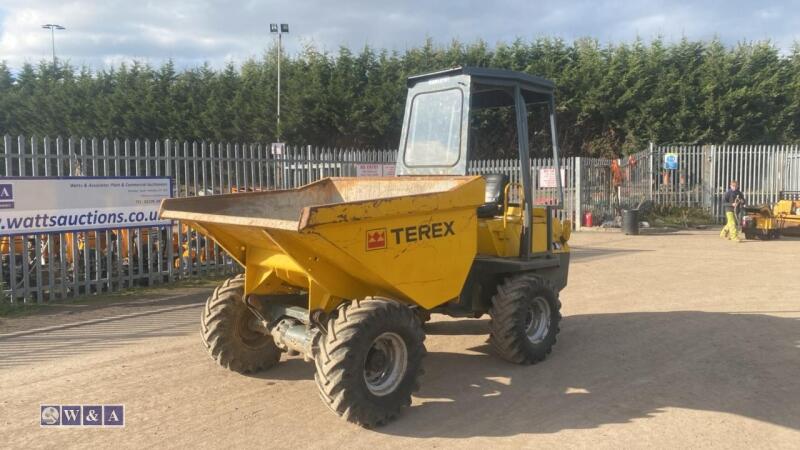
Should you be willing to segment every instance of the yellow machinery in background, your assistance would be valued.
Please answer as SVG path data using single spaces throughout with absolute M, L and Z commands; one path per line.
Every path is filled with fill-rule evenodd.
M 530 170 L 520 170 L 520 184 L 510 184 L 508 175 L 467 176 L 471 113 L 482 108 L 511 108 L 516 118 L 520 167 L 530 167 L 526 105 L 542 105 L 549 115 L 556 174 L 559 170 L 552 82 L 525 74 L 491 69 L 460 68 L 411 78 L 395 177 L 327 178 L 296 189 L 163 200 L 160 217 L 182 221 L 217 242 L 244 270 L 244 274 L 225 281 L 207 300 L 201 323 L 203 340 L 212 357 L 222 366 L 243 373 L 266 369 L 279 362 L 281 351 L 315 361 L 317 388 L 327 407 L 347 420 L 368 427 L 382 424 L 397 416 L 419 386 L 422 360 L 425 354 L 423 322 L 433 313 L 476 318 L 489 313 L 489 341 L 496 355 L 516 364 L 533 364 L 545 358 L 555 343 L 561 319 L 559 293 L 568 282 L 570 222 L 555 218 L 556 205 L 533 206 Z M 556 177 L 562 203 L 560 177 Z
M 759 239 L 764 240 L 779 239 L 782 235 L 791 236 L 800 236 L 800 191 L 781 191 L 779 195 L 779 199 L 774 205 L 762 205 L 744 208 L 746 213 L 742 220 L 742 229 L 747 239 Z

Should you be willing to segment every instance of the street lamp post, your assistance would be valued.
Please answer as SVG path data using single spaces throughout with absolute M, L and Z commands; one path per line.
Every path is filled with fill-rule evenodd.
M 55 42 L 54 37 L 54 30 L 65 30 L 66 28 L 60 25 L 56 24 L 46 24 L 41 26 L 42 28 L 51 30 L 52 57 L 54 69 L 56 68 Z
M 281 109 L 280 105 L 281 97 L 281 70 L 282 48 L 282 33 L 289 33 L 289 25 L 284 23 L 280 24 L 272 23 L 270 26 L 270 33 L 277 33 L 278 39 L 277 86 L 277 122 L 276 133 L 277 141 L 280 142 L 281 132 L 280 123 Z

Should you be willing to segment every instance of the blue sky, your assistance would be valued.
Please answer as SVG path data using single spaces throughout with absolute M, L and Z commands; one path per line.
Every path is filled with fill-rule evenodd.
M 75 0 L 0 0 L 0 58 L 16 68 L 25 62 L 37 62 L 50 56 L 49 33 L 39 27 L 44 23 L 58 23 L 68 28 L 56 36 L 56 50 L 60 58 L 68 59 L 75 65 L 88 65 L 96 69 L 134 59 L 157 64 L 171 57 L 181 67 L 199 65 L 206 61 L 217 67 L 261 54 L 274 38 L 267 33 L 269 22 L 288 22 L 292 32 L 284 39 L 289 52 L 297 52 L 305 45 L 313 45 L 322 50 L 336 51 L 340 44 L 357 49 L 367 45 L 401 51 L 419 44 L 429 37 L 444 45 L 454 38 L 469 42 L 480 38 L 490 43 L 555 35 L 568 40 L 588 36 L 605 43 L 630 41 L 638 37 L 648 40 L 660 35 L 667 39 L 710 39 L 717 36 L 730 46 L 744 40 L 771 40 L 785 52 L 800 38 L 800 0 L 729 0 L 670 0 L 654 1 L 588 0 L 499 0 L 495 1 L 445 0 L 337 0 L 248 0 L 237 2 L 217 0 L 117 0 L 97 1 Z

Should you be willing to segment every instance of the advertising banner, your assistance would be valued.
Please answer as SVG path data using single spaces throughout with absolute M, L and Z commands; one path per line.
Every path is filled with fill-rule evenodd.
M 47 233 L 115 228 L 143 227 L 170 224 L 170 220 L 158 220 L 158 209 L 162 199 L 171 197 L 172 185 L 170 177 L 123 177 L 109 178 L 87 177 L 54 178 L 34 177 L 2 177 L 0 181 L 0 236 L 20 234 Z

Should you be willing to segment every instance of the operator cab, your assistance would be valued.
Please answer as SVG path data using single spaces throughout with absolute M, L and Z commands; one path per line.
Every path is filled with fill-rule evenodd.
M 528 105 L 543 105 L 548 112 L 555 173 L 560 173 L 555 114 L 554 83 L 546 79 L 514 71 L 471 67 L 459 67 L 442 71 L 410 77 L 396 170 L 397 175 L 446 175 L 463 176 L 468 174 L 469 152 L 475 140 L 470 124 L 477 112 L 483 109 L 510 107 L 514 112 L 519 167 L 530 167 L 528 132 Z M 504 203 L 508 194 L 509 177 L 504 174 L 483 175 L 486 181 L 486 202 L 478 210 L 479 218 L 487 219 L 504 213 Z M 519 256 L 525 258 L 530 254 L 533 214 L 533 190 L 530 170 L 519 170 L 522 198 L 522 225 Z M 556 176 L 557 204 L 547 206 L 548 229 L 552 209 L 564 203 L 560 176 Z M 551 244 L 549 237 L 547 246 L 550 253 Z

